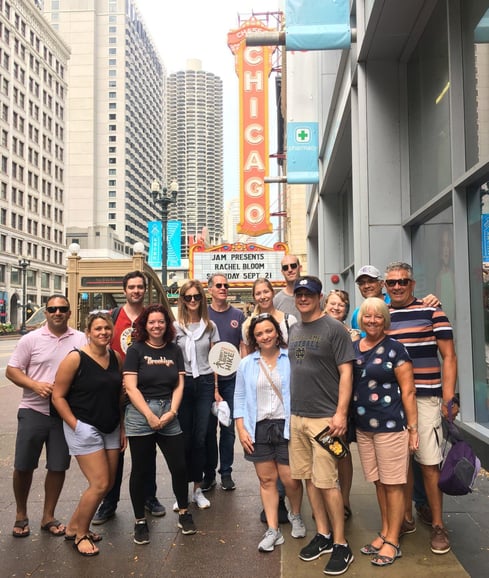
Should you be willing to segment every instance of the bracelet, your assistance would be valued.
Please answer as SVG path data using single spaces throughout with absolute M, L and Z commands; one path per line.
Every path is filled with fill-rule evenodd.
M 418 431 L 418 427 L 417 424 L 412 424 L 414 425 L 407 425 L 407 430 L 410 431 L 416 431 L 414 432 Z
M 175 417 L 177 416 L 177 412 L 174 410 L 170 408 L 169 412 L 173 413 L 174 417 Z

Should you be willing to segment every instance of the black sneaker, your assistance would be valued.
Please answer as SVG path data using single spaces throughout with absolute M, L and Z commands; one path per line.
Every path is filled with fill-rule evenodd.
M 299 558 L 305 561 L 310 561 L 314 560 L 318 558 L 322 555 L 333 551 L 333 539 L 332 535 L 328 538 L 318 533 L 314 537 L 307 546 L 301 549 L 299 554 Z
M 200 486 L 202 491 L 203 492 L 207 492 L 209 491 L 216 486 L 216 482 L 215 478 L 210 479 L 205 477 L 204 478 Z
M 195 534 L 197 530 L 195 525 L 191 514 L 187 512 L 179 515 L 178 526 L 182 531 L 182 534 L 187 535 Z
M 133 539 L 136 544 L 142 545 L 150 543 L 149 535 L 149 531 L 148 526 L 146 520 L 141 520 L 137 521 L 134 527 L 134 537 Z
M 92 520 L 92 524 L 99 525 L 103 524 L 113 517 L 114 517 L 116 510 L 116 506 L 107 503 L 103 501 L 100 505 Z
M 163 517 L 166 513 L 166 509 L 159 501 L 156 497 L 146 499 L 145 506 L 145 510 L 148 511 L 152 515 L 156 517 Z
M 226 491 L 230 491 L 235 490 L 236 487 L 234 482 L 231 476 L 230 475 L 226 475 L 221 477 L 221 485 L 222 489 Z
M 323 571 L 326 575 L 340 575 L 347 571 L 350 565 L 354 561 L 354 557 L 350 548 L 349 545 L 344 546 L 339 544 L 333 544 L 333 552 Z

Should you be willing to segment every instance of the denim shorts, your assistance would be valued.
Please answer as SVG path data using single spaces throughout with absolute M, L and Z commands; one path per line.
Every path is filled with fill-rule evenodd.
M 106 434 L 102 432 L 97 428 L 78 419 L 74 430 L 63 421 L 63 428 L 65 437 L 69 450 L 70 456 L 79 456 L 92 454 L 102 449 L 109 450 L 120 450 L 121 445 L 120 434 L 120 428 L 119 424 L 113 432 Z
M 171 421 L 161 430 L 155 430 L 150 427 L 145 417 L 130 403 L 125 407 L 125 432 L 127 437 L 151 435 L 157 433 L 166 436 L 174 436 L 182 433 L 178 418 L 176 417 Z M 145 399 L 146 402 L 154 414 L 159 418 L 170 410 L 171 404 L 171 400 Z

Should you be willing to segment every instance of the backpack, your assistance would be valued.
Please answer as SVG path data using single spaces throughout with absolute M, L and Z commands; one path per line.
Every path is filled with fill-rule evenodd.
M 447 422 L 447 428 L 443 448 L 443 453 L 444 457 L 441 465 L 440 478 L 438 484 L 439 489 L 445 494 L 454 496 L 465 495 L 472 492 L 476 479 L 481 467 L 480 461 L 475 454 L 471 447 L 463 438 L 458 428 L 454 425 L 451 413 L 452 402 L 448 403 L 448 412 L 449 418 Z
M 111 317 L 114 324 L 114 326 L 116 322 L 122 308 L 121 306 L 118 306 L 113 309 L 110 312 Z

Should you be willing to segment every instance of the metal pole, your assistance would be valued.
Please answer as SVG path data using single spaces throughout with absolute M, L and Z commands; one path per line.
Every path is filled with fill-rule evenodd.
M 167 231 L 168 221 L 169 207 L 170 199 L 165 199 L 161 199 L 162 209 L 162 270 L 161 272 L 163 289 L 167 292 L 167 262 L 168 258 Z
M 22 270 L 22 291 L 23 295 L 22 298 L 23 302 L 22 307 L 22 322 L 20 330 L 23 335 L 26 331 L 26 324 L 27 302 L 27 291 L 26 282 L 27 268 L 30 264 L 29 260 L 25 258 L 21 258 L 19 261 L 19 265 Z

